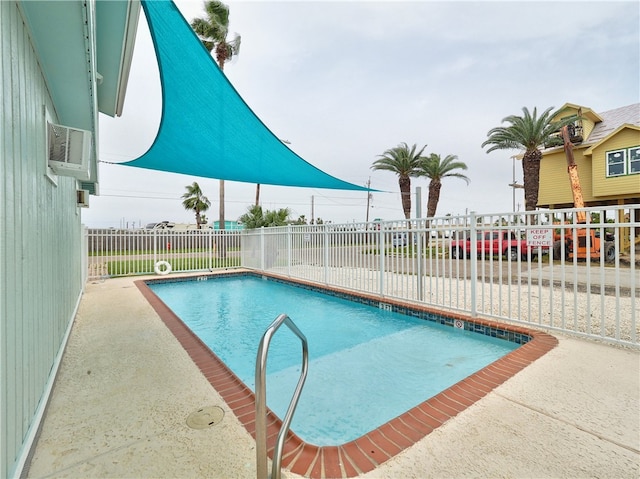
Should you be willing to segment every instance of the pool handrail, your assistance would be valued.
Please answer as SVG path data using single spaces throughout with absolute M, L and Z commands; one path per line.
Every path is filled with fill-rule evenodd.
M 279 479 L 281 475 L 281 463 L 285 440 L 307 375 L 308 367 L 308 345 L 306 337 L 286 314 L 280 314 L 266 330 L 260 342 L 256 359 L 255 382 L 255 407 L 256 415 L 255 419 L 256 441 L 256 479 L 269 479 L 267 463 L 267 438 L 266 415 L 266 368 L 269 345 L 272 337 L 282 324 L 286 324 L 291 331 L 302 341 L 302 371 L 292 398 L 282 423 L 278 436 L 273 456 L 272 465 L 271 479 Z

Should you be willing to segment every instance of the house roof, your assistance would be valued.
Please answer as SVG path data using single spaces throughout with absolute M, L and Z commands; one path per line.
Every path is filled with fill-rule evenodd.
M 567 110 L 575 110 L 579 111 L 582 117 L 590 119 L 593 123 L 597 123 L 603 120 L 602 119 L 601 116 L 590 108 L 575 104 L 571 103 L 567 103 L 557 111 L 561 114 Z
M 608 136 L 623 125 L 626 124 L 640 126 L 640 102 L 626 106 L 599 113 L 602 121 L 596 124 L 593 130 L 587 139 L 583 143 L 583 145 L 591 145 L 599 142 Z
M 48 1 L 28 0 L 19 3 L 56 110 L 58 121 L 64 125 L 96 132 L 98 111 L 113 115 L 121 111 L 128 76 L 140 7 L 139 0 L 98 0 L 94 3 L 81 1 Z
M 140 10 L 140 0 L 96 0 L 96 44 L 97 70 L 102 78 L 98 86 L 98 104 L 100 112 L 112 116 L 120 116 L 122 112 L 135 41 Z
M 584 155 L 592 155 L 595 148 L 606 141 L 610 138 L 615 136 L 618 132 L 624 129 L 630 129 L 635 131 L 640 132 L 640 126 L 627 123 L 623 123 L 622 125 L 618 126 L 615 130 L 611 131 L 604 137 L 600 139 L 596 142 L 589 143 L 590 146 L 584 151 Z

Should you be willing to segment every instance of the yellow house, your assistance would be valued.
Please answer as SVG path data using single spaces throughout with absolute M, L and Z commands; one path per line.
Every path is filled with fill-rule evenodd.
M 635 104 L 600 113 L 595 112 L 589 108 L 573 104 L 567 103 L 559 111 L 557 119 L 575 115 L 579 117 L 575 124 L 574 155 L 578 170 L 585 206 L 599 206 L 633 204 L 640 204 L 640 104 Z M 541 161 L 538 207 L 547 208 L 570 208 L 574 206 L 564 150 L 561 145 L 545 149 Z

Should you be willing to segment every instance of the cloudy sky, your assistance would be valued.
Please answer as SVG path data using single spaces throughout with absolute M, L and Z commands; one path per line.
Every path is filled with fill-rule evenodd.
M 483 213 L 507 212 L 513 209 L 513 151 L 487 153 L 481 147 L 489 129 L 500 125 L 504 117 L 537 107 L 539 111 L 573 102 L 600 112 L 640 102 L 640 8 L 637 2 L 595 2 L 325 1 L 229 1 L 231 31 L 242 35 L 240 55 L 225 66 L 225 73 L 245 101 L 276 136 L 291 143 L 290 147 L 313 165 L 344 180 L 384 191 L 372 194 L 368 218 L 403 219 L 397 177 L 391 173 L 370 170 L 378 155 L 402 142 L 427 146 L 424 153 L 453 154 L 468 165 L 469 185 L 456 178 L 444 179 L 437 215 L 460 214 L 473 210 Z M 100 117 L 100 197 L 91 197 L 91 208 L 83 210 L 83 221 L 90 227 L 130 227 L 155 221 L 194 222 L 193 214 L 182 209 L 180 197 L 188 184 L 197 181 L 213 204 L 207 215 L 211 221 L 218 219 L 218 180 L 144 170 L 110 164 L 135 159 L 149 148 L 157 132 L 161 108 L 161 93 L 153 49 L 142 13 L 122 118 Z M 291 208 L 293 218 L 312 216 L 337 223 L 363 221 L 367 218 L 367 193 L 262 185 L 261 203 L 265 209 Z M 226 220 L 236 220 L 255 201 L 255 185 L 226 181 Z M 187 21 L 204 14 L 202 0 L 175 1 Z M 428 179 L 413 179 L 412 190 L 422 187 L 422 215 L 426 210 Z M 516 190 L 515 209 L 524 210 L 522 190 Z M 522 183 L 521 164 L 516 164 L 515 180 Z M 418 214 L 414 195 L 412 217 Z

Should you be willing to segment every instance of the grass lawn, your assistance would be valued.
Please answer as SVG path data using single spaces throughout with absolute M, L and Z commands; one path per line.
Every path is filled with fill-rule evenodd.
M 180 271 L 226 268 L 240 266 L 240 257 L 231 257 L 229 258 L 212 258 L 210 262 L 208 258 L 175 258 L 167 260 L 173 271 Z M 135 260 L 111 261 L 107 262 L 108 275 L 122 275 L 128 272 L 137 273 L 145 273 L 154 271 L 155 264 L 152 259 L 141 259 Z

